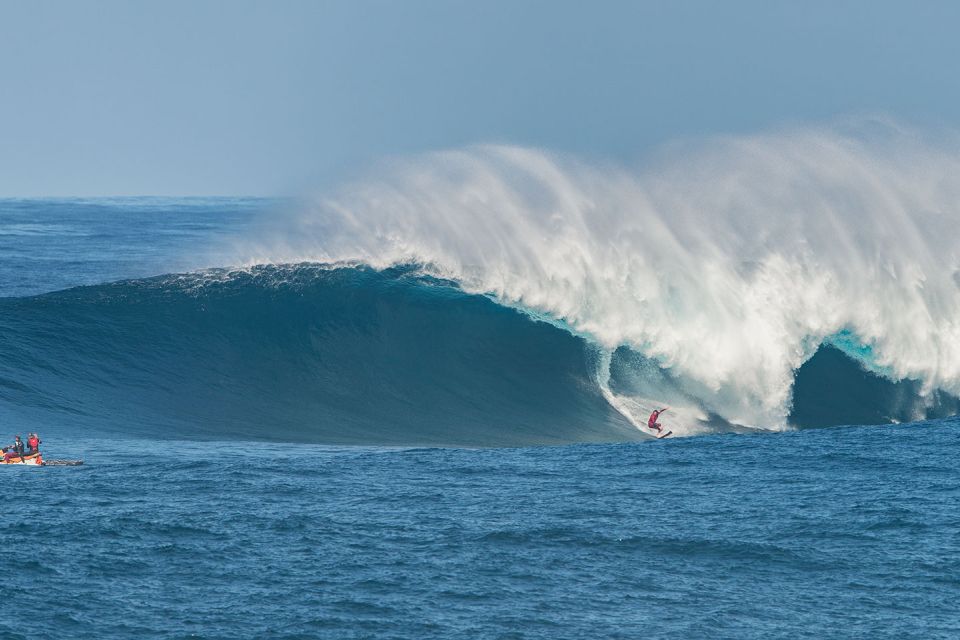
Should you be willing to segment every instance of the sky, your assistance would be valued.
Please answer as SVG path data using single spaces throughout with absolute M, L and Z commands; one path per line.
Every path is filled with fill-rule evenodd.
M 628 164 L 670 141 L 812 123 L 853 116 L 880 115 L 923 128 L 960 128 L 960 37 L 960 2 L 692 1 L 685 2 L 522 0 L 353 1 L 112 1 L 0 0 L 0 197 L 128 195 L 292 195 L 333 184 L 384 159 L 479 143 L 516 144 Z

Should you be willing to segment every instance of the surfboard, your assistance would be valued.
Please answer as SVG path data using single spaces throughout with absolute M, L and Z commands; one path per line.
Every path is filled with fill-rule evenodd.
M 668 431 L 659 434 L 655 437 L 658 439 L 661 439 L 666 437 L 672 435 L 672 431 Z

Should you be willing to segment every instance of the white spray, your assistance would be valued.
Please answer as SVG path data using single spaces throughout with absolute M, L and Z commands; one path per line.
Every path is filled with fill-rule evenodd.
M 821 128 L 715 140 L 674 152 L 639 171 L 590 164 L 528 148 L 488 146 L 436 153 L 396 163 L 371 180 L 351 186 L 285 219 L 240 247 L 245 262 L 361 262 L 377 267 L 416 262 L 474 292 L 491 294 L 504 303 L 552 315 L 609 351 L 624 344 L 660 364 L 695 402 L 681 409 L 689 433 L 707 411 L 735 424 L 772 429 L 787 428 L 794 372 L 828 336 L 847 330 L 871 348 L 876 365 L 895 377 L 920 379 L 928 389 L 960 390 L 960 146 L 942 141 L 934 146 L 912 134 L 888 127 L 870 139 Z M 614 397 L 601 371 L 597 382 L 612 404 L 637 424 L 637 413 L 663 398 L 632 400 Z

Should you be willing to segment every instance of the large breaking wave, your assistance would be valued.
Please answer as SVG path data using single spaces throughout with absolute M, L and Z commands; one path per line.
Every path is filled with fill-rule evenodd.
M 297 265 L 257 267 L 241 271 L 214 271 L 78 288 L 34 297 L 0 299 L 0 406 L 15 408 L 3 421 L 49 428 L 173 437 L 240 438 L 355 444 L 496 446 L 594 441 L 627 441 L 644 437 L 633 423 L 656 400 L 670 400 L 703 413 L 703 422 L 686 423 L 671 417 L 669 425 L 680 433 L 744 428 L 700 406 L 683 380 L 640 351 L 623 345 L 612 352 L 552 320 L 546 321 L 463 290 L 455 283 L 423 274 L 422 267 L 406 266 L 379 271 L 360 266 Z M 800 426 L 884 422 L 955 413 L 957 403 L 943 394 L 924 396 L 919 382 L 892 382 L 867 372 L 835 346 L 820 350 L 798 373 L 792 422 Z
M 893 381 L 909 380 L 922 401 L 889 413 L 890 419 L 917 418 L 943 402 L 942 392 L 960 393 L 960 147 L 953 138 L 932 142 L 885 124 L 848 131 L 808 129 L 720 140 L 672 151 L 637 172 L 586 163 L 532 149 L 492 146 L 446 152 L 396 163 L 370 179 L 267 225 L 255 239 L 238 243 L 238 256 L 248 264 L 297 261 L 358 262 L 379 268 L 413 263 L 472 292 L 490 295 L 500 303 L 543 314 L 598 345 L 608 358 L 624 347 L 664 374 L 662 383 L 624 394 L 600 382 L 612 406 L 637 423 L 654 403 L 671 403 L 685 432 L 717 423 L 781 430 L 792 425 L 795 374 L 824 344 L 846 354 L 867 371 Z
M 960 147 L 949 140 L 935 144 L 887 127 L 871 134 L 812 130 L 722 140 L 676 151 L 637 171 L 589 164 L 531 149 L 499 146 L 446 152 L 401 162 L 334 195 L 266 219 L 255 234 L 216 248 L 214 264 L 238 266 L 72 289 L 34 297 L 0 299 L 0 409 L 14 407 L 15 418 L 155 434 L 266 438 L 336 443 L 494 445 L 628 440 L 644 437 L 642 423 L 652 408 L 670 404 L 669 425 L 678 435 L 915 420 L 957 413 L 960 374 Z

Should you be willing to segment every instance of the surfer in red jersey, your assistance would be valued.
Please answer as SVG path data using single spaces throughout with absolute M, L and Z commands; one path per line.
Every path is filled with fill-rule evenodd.
M 648 428 L 657 430 L 658 433 L 662 432 L 662 426 L 658 421 L 659 415 L 668 410 L 670 407 L 665 407 L 663 408 L 654 410 L 651 414 L 648 420 Z

